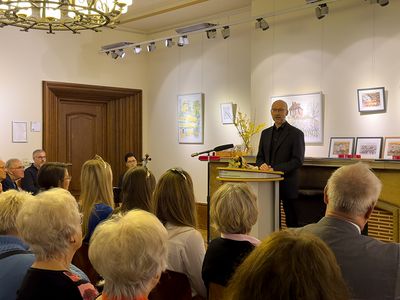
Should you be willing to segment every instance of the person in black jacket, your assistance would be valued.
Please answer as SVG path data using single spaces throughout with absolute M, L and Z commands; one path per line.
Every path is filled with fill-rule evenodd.
M 38 149 L 33 152 L 32 157 L 33 155 L 33 162 L 30 167 L 26 168 L 24 173 L 24 177 L 21 182 L 22 184 L 22 189 L 26 191 L 30 192 L 35 195 L 38 193 L 40 188 L 38 182 L 38 172 L 40 168 L 46 161 L 46 153 L 43 149 Z

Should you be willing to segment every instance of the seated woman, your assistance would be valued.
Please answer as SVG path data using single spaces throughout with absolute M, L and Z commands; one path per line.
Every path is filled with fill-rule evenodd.
M 167 229 L 168 233 L 168 258 L 167 269 L 177 272 L 184 273 L 188 278 L 190 282 L 192 290 L 192 296 L 206 297 L 206 290 L 203 282 L 201 278 L 201 269 L 204 257 L 205 251 L 204 241 L 200 232 L 196 230 L 197 219 L 192 179 L 187 172 L 179 168 L 173 168 L 164 173 L 157 183 L 153 198 L 154 212 Z
M 82 229 L 84 238 L 84 242 L 88 243 L 95 228 L 98 224 L 108 218 L 112 212 L 114 207 L 113 203 L 112 174 L 111 166 L 96 154 L 95 158 L 87 161 L 82 166 L 80 179 L 81 185 L 81 192 L 79 200 L 81 206 L 81 210 L 83 214 L 83 220 Z
M 311 300 L 349 300 L 349 294 L 333 253 L 324 242 L 317 237 L 310 234 L 298 231 L 281 231 L 274 233 L 256 248 L 252 252 L 237 269 L 225 292 L 225 300 L 273 300 L 277 299 L 286 300 L 306 299 Z
M 154 175 L 147 168 L 141 167 L 137 167 L 128 169 L 123 178 L 122 183 L 122 188 L 121 193 L 122 203 L 120 211 L 123 212 L 127 212 L 133 209 L 141 209 L 147 211 L 151 211 L 151 200 L 155 187 L 156 181 Z
M 38 176 L 38 183 L 40 187 L 40 191 L 47 190 L 52 188 L 59 187 L 68 190 L 71 178 L 68 173 L 67 164 L 58 162 L 47 162 L 39 169 Z
M 248 235 L 252 227 L 256 223 L 258 213 L 256 201 L 256 197 L 252 192 L 246 183 L 225 183 L 212 195 L 210 216 L 214 227 L 221 233 L 221 237 L 213 240 L 209 245 L 203 262 L 202 275 L 203 280 L 206 286 L 211 282 L 226 286 L 235 270 L 260 241 L 253 237 Z
M 154 215 L 148 212 L 141 210 L 133 210 L 123 215 L 116 215 L 99 225 L 94 232 L 90 242 L 89 253 L 90 260 L 97 271 L 101 274 L 105 281 L 102 296 L 97 299 L 105 300 L 145 300 L 151 291 L 159 281 L 161 274 L 166 269 L 167 251 L 167 242 L 168 236 L 164 227 Z
M 34 199 L 26 199 L 17 217 L 17 229 L 21 237 L 30 245 L 35 257 L 33 265 L 29 268 L 17 293 L 17 300 L 55 299 L 62 300 L 88 300 L 95 299 L 98 294 L 93 285 L 71 272 L 70 265 L 73 255 L 82 243 L 81 218 L 76 200 L 67 190 L 55 188 L 38 194 Z

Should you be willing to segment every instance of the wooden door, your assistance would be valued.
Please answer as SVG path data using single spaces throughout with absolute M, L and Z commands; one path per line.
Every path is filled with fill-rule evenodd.
M 72 164 L 70 171 L 72 178 L 70 189 L 74 195 L 79 195 L 80 189 L 80 172 L 82 164 L 87 160 L 93 158 L 95 154 L 101 155 L 106 161 L 110 163 L 113 171 L 114 185 L 118 184 L 118 178 L 125 170 L 125 165 L 123 159 L 125 153 L 134 152 L 139 160 L 142 156 L 142 90 L 97 86 L 51 82 L 43 82 L 43 147 L 47 153 L 48 161 L 68 162 Z

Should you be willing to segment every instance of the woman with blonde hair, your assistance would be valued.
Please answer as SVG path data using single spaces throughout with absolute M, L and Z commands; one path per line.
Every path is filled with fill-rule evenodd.
M 201 277 L 201 269 L 205 252 L 204 242 L 200 232 L 196 230 L 197 221 L 193 183 L 189 174 L 185 171 L 179 168 L 172 168 L 164 173 L 157 183 L 153 198 L 154 212 L 167 229 L 168 233 L 168 258 L 167 269 L 177 272 L 183 273 L 188 277 L 192 290 L 192 296 L 206 298 L 206 290 Z
M 270 237 L 264 240 L 244 261 L 237 269 L 225 292 L 224 300 L 304 300 L 349 300 L 349 293 L 334 255 L 327 245 L 319 238 L 309 233 L 298 231 L 285 230 L 273 233 Z
M 111 166 L 96 154 L 95 158 L 87 161 L 82 166 L 80 179 L 81 185 L 81 192 L 79 200 L 83 217 L 82 229 L 85 242 L 89 242 L 91 236 L 96 226 L 101 222 L 109 217 L 113 210 L 114 206 L 113 200 L 112 179 L 112 173 Z

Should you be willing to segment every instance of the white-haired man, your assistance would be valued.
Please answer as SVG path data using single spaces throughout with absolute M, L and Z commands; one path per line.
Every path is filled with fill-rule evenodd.
M 23 191 L 24 190 L 30 192 L 34 195 L 38 193 L 40 188 L 38 182 L 38 172 L 40 168 L 46 161 L 46 153 L 45 151 L 41 149 L 36 149 L 38 150 L 33 151 L 32 158 L 33 156 L 33 163 L 29 167 L 25 169 L 24 173 L 24 177 L 21 181 Z
M 6 178 L 1 182 L 3 191 L 6 191 L 12 189 L 19 190 L 20 188 L 20 181 L 24 176 L 24 167 L 21 161 L 22 160 L 20 160 L 16 158 L 12 158 L 7 161 L 5 165 L 6 171 Z
M 358 163 L 339 168 L 330 177 L 324 191 L 324 200 L 327 205 L 326 214 L 318 223 L 305 226 L 302 230 L 309 231 L 324 240 L 333 251 L 341 268 L 342 274 L 349 287 L 352 294 L 352 299 L 374 300 L 393 299 L 400 299 L 400 245 L 395 243 L 385 243 L 368 236 L 361 235 L 362 230 L 370 217 L 381 191 L 381 183 L 365 163 Z

